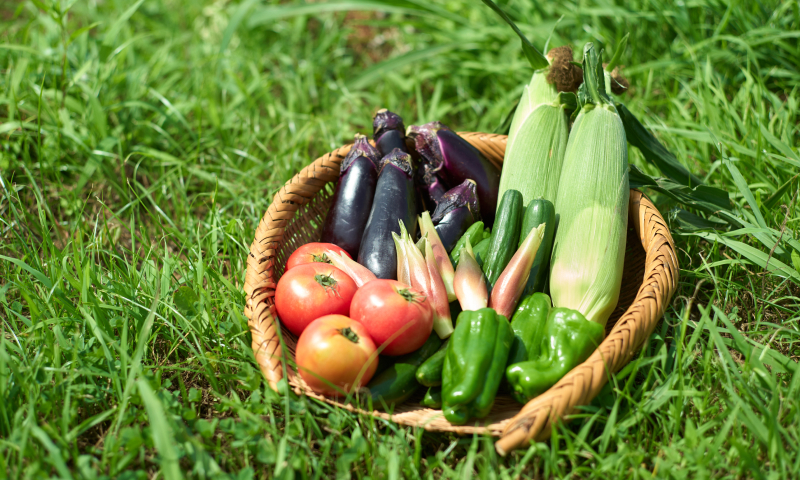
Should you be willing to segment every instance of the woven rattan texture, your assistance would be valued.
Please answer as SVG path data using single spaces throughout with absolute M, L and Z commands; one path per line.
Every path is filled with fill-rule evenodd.
M 428 430 L 447 431 L 463 434 L 484 433 L 501 436 L 495 446 L 502 455 L 529 442 L 549 437 L 554 420 L 567 419 L 577 406 L 589 404 L 612 374 L 624 366 L 649 336 L 662 315 L 677 285 L 678 267 L 673 240 L 665 222 L 651 202 L 638 191 L 632 190 L 630 195 L 629 226 L 622 288 L 618 305 L 608 324 L 607 337 L 588 360 L 574 369 L 548 391 L 523 406 L 505 396 L 499 396 L 489 417 L 474 425 L 454 426 L 445 420 L 440 410 L 433 410 L 419 405 L 417 396 L 394 410 L 392 415 L 378 411 L 370 412 L 312 392 L 292 368 L 296 338 L 284 331 L 282 341 L 278 331 L 273 298 L 276 284 L 282 273 L 285 260 L 298 246 L 319 239 L 321 227 L 330 204 L 334 183 L 338 177 L 340 164 L 351 147 L 345 146 L 321 157 L 302 170 L 277 193 L 258 227 L 250 250 L 245 285 L 246 299 L 245 314 L 249 320 L 255 357 L 271 388 L 276 389 L 284 375 L 294 391 L 361 413 L 373 415 L 402 424 L 422 427 Z M 506 136 L 478 133 L 461 133 L 464 137 L 494 163 L 501 166 L 506 144 Z

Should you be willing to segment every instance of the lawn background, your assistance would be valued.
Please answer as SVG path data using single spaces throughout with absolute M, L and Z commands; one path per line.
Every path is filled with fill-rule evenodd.
M 552 440 L 498 458 L 490 438 L 430 433 L 355 415 L 291 394 L 279 395 L 269 390 L 254 361 L 243 308 L 245 260 L 257 223 L 279 186 L 310 161 L 370 130 L 371 114 L 382 106 L 399 112 L 409 124 L 440 120 L 457 130 L 499 131 L 531 74 L 512 31 L 480 2 L 464 0 L 343 0 L 305 4 L 264 1 L 0 1 L 0 478 L 470 478 L 797 478 L 800 474 L 800 371 L 797 367 L 800 266 L 798 235 L 798 102 L 800 98 L 800 3 L 763 0 L 509 1 L 500 3 L 537 46 L 571 44 L 578 52 L 588 40 L 612 49 L 627 32 L 631 35 L 621 61 L 632 88 L 620 98 L 694 174 L 730 194 L 730 209 L 710 212 L 696 191 L 645 190 L 670 222 L 680 257 L 680 286 L 662 321 L 641 352 L 571 424 L 557 428 Z M 172 292 L 185 284 L 197 298 L 188 309 L 176 303 Z M 629 161 L 654 177 L 660 173 L 631 146 Z

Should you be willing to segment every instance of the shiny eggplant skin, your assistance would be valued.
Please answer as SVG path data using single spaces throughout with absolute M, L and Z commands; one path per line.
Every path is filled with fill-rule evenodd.
M 409 153 L 405 141 L 405 137 L 404 133 L 394 130 L 387 131 L 379 137 L 374 140 L 377 148 L 382 154 L 390 152 L 396 148 L 404 152 Z
M 467 141 L 439 122 L 432 122 L 422 126 L 409 126 L 409 135 L 415 139 L 416 149 L 444 182 L 449 187 L 453 187 L 468 179 L 476 181 L 482 220 L 489 226 L 493 225 L 498 196 L 500 177 L 500 169 L 495 166 Z
M 469 178 L 476 182 L 482 220 L 488 225 L 493 225 L 498 197 L 500 174 L 500 170 L 490 162 L 474 147 L 451 130 L 441 130 L 438 134 L 444 160 L 443 171 L 439 173 L 448 185 L 456 185 Z
M 409 153 L 405 141 L 405 127 L 402 118 L 398 115 L 386 109 L 381 109 L 375 115 L 373 119 L 373 139 L 378 150 L 382 156 L 386 156 L 396 148 L 400 149 L 402 152 Z
M 323 227 L 321 241 L 334 244 L 342 248 L 353 258 L 357 258 L 359 251 L 365 227 L 369 218 L 378 179 L 378 169 L 374 162 L 367 157 L 359 156 L 350 163 L 342 173 L 336 187 L 332 204 Z
M 450 252 L 456 243 L 473 223 L 481 219 L 480 206 L 476 184 L 472 179 L 468 179 L 444 193 L 439 200 L 436 208 L 432 215 L 432 220 L 445 249 Z
M 374 273 L 380 279 L 397 279 L 397 254 L 391 233 L 400 233 L 399 221 L 403 221 L 411 236 L 415 238 L 417 225 L 416 218 L 417 208 L 410 155 L 395 149 L 382 160 L 382 165 L 378 178 L 375 194 L 366 227 L 364 231 L 358 256 L 358 262 Z
M 453 210 L 444 215 L 440 221 L 434 226 L 437 232 L 443 245 L 448 252 L 452 250 L 456 243 L 466 231 L 475 221 L 473 214 L 465 207 L 461 207 Z

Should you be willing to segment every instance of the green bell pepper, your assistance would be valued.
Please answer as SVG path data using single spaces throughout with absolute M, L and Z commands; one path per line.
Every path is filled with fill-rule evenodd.
M 442 375 L 442 400 L 444 416 L 451 424 L 462 425 L 472 418 L 483 418 L 490 412 L 501 381 L 514 335 L 507 319 L 490 308 L 484 308 L 476 311 L 464 311 L 458 317 L 456 326 L 448 345 Z
M 578 311 L 566 308 L 550 308 L 550 297 L 541 293 L 536 293 L 524 298 L 514 315 L 511 325 L 516 336 L 506 371 L 506 379 L 516 400 L 525 403 L 550 388 L 572 369 L 587 359 L 603 339 L 604 329 L 602 325 L 588 320 Z

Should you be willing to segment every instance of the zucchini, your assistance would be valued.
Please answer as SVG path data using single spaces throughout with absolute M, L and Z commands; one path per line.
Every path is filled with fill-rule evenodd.
M 509 189 L 504 194 L 498 208 L 494 226 L 491 234 L 489 247 L 482 267 L 487 281 L 487 287 L 491 290 L 497 280 L 516 251 L 519 242 L 523 209 L 522 195 L 518 190 Z
M 528 281 L 522 295 L 524 297 L 536 292 L 544 292 L 546 287 L 550 260 L 556 228 L 556 219 L 554 205 L 548 200 L 540 197 L 532 200 L 527 206 L 522 223 L 519 243 L 521 244 L 532 229 L 536 228 L 543 223 L 546 223 L 545 232 L 540 246 L 536 254 Z
M 442 391 L 441 387 L 430 387 L 427 391 L 421 403 L 424 406 L 435 409 L 440 409 L 442 406 L 442 399 L 441 395 Z
M 484 233 L 484 226 L 483 222 L 480 221 L 473 223 L 456 243 L 450 252 L 451 261 L 453 262 L 453 265 L 457 265 L 462 250 L 466 244 L 467 239 L 469 239 L 471 245 L 476 245 L 483 239 Z
M 416 379 L 416 373 L 418 368 L 422 363 L 439 350 L 442 344 L 442 340 L 435 333 L 430 335 L 426 342 L 420 349 L 405 355 L 398 357 L 396 362 L 371 380 L 367 386 L 372 402 L 372 407 L 378 409 L 388 408 L 395 404 L 399 404 L 408 399 L 420 386 Z
M 447 349 L 447 342 L 444 342 L 440 349 L 419 366 L 416 373 L 416 379 L 421 385 L 429 387 L 434 386 L 438 386 L 442 384 L 442 374 L 444 361 Z

